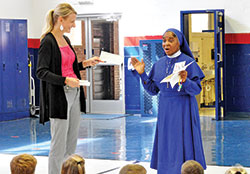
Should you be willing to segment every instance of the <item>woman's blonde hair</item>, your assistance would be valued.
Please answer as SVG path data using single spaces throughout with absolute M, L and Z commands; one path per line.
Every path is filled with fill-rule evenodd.
M 64 18 L 67 18 L 71 13 L 77 14 L 77 13 L 71 5 L 67 3 L 61 3 L 56 6 L 56 8 L 49 11 L 46 17 L 46 22 L 45 26 L 43 30 L 43 32 L 40 39 L 41 41 L 45 36 L 45 35 L 53 30 L 54 26 L 57 21 L 58 17 L 60 16 Z
M 63 163 L 61 171 L 61 174 L 85 174 L 85 160 L 80 156 L 76 154 L 71 155 L 64 163 Z

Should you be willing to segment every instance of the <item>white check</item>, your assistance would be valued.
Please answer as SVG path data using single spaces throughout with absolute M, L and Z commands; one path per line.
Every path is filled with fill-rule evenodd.
M 178 83 L 180 78 L 179 76 L 179 72 L 184 70 L 190 65 L 194 62 L 196 61 L 193 61 L 188 64 L 184 66 L 185 62 L 183 63 L 184 62 L 179 62 L 182 64 L 178 64 L 182 66 L 178 66 L 178 70 L 175 69 L 172 74 L 169 75 L 163 79 L 160 83 L 169 82 L 170 82 L 171 87 L 173 88 L 176 84 L 177 83 Z
M 110 52 L 101 51 L 100 58 L 101 60 L 108 64 L 110 64 L 121 65 L 123 62 L 123 56 L 121 56 L 116 54 L 108 53 Z
M 90 86 L 90 82 L 86 80 L 79 80 L 79 85 L 82 86 Z

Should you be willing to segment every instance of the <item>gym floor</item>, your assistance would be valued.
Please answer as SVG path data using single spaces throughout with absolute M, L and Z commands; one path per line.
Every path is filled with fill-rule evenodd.
M 88 115 L 82 115 L 82 117 L 77 148 L 76 153 L 82 156 L 86 159 L 86 172 L 91 174 L 104 173 L 111 174 L 119 173 L 119 168 L 128 163 L 138 163 L 144 165 L 147 170 L 151 174 L 157 173 L 156 171 L 149 168 L 149 164 L 151 157 L 156 121 L 156 117 L 143 117 L 131 115 L 95 115 L 92 114 Z M 240 164 L 250 171 L 250 120 L 246 119 L 238 120 L 233 120 L 215 121 L 211 116 L 200 116 L 203 142 L 206 160 L 208 167 L 205 173 L 224 173 L 229 167 Z M 44 125 L 39 124 L 39 118 L 24 118 L 24 119 L 2 122 L 0 122 L 0 155 L 1 163 L 0 170 L 4 170 L 4 173 L 10 173 L 9 164 L 13 156 L 23 153 L 35 155 L 38 160 L 36 173 L 47 173 L 47 160 L 49 151 L 50 139 L 50 127 L 49 122 Z

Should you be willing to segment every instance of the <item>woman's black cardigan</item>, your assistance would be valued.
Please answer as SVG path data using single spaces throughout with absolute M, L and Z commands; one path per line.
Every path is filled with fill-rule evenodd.
M 40 123 L 44 124 L 45 122 L 49 121 L 49 118 L 67 119 L 67 102 L 66 97 L 64 91 L 65 81 L 65 77 L 62 76 L 61 63 L 61 54 L 56 40 L 52 33 L 48 33 L 42 40 L 40 46 L 38 54 L 38 58 L 36 74 L 40 81 Z M 84 70 L 82 63 L 78 63 L 76 55 L 74 50 L 70 43 L 70 40 L 65 36 L 63 36 L 73 51 L 75 55 L 75 60 L 73 64 L 73 70 L 76 75 L 80 80 L 80 70 Z M 83 87 L 80 87 L 80 107 L 82 112 L 86 112 L 86 105 L 84 92 Z

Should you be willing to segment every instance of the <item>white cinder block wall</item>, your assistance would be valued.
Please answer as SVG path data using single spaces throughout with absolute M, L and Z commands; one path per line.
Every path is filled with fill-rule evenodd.
M 44 19 L 48 10 L 54 8 L 59 2 L 67 2 L 72 4 L 79 14 L 84 13 L 106 13 L 118 12 L 122 13 L 122 18 L 120 21 L 120 34 L 122 37 L 131 36 L 160 35 L 168 28 L 171 27 L 180 28 L 180 10 L 193 10 L 216 9 L 225 9 L 226 18 L 225 28 L 226 26 L 226 33 L 248 33 L 250 30 L 250 22 L 249 24 L 250 15 L 249 11 L 250 7 L 250 0 L 242 0 L 238 1 L 234 0 L 183 0 L 119 0 L 93 0 L 94 4 L 92 5 L 78 5 L 77 0 L 42 0 L 0 0 L 0 18 L 7 18 L 28 19 L 28 38 L 39 38 L 41 34 L 41 31 L 44 25 Z

